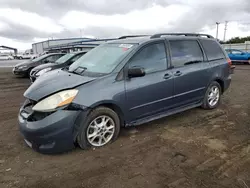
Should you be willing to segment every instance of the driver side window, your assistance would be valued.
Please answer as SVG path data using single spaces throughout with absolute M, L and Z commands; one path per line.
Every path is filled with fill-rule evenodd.
M 167 62 L 165 46 L 163 42 L 158 43 L 150 44 L 144 47 L 134 55 L 131 59 L 129 63 L 129 68 L 135 67 L 139 67 L 144 68 L 146 74 L 163 70 L 166 70 L 167 66 Z

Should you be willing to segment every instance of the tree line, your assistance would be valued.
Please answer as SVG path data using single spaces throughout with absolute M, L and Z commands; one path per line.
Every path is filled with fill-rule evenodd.
M 246 36 L 248 37 L 234 37 L 226 41 L 227 42 L 220 41 L 221 44 L 230 44 L 241 43 L 245 43 L 245 41 L 250 41 L 250 36 Z

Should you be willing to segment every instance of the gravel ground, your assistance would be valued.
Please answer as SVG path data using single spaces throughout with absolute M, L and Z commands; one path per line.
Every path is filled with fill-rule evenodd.
M 230 89 L 224 94 L 222 103 L 217 110 L 207 111 L 198 108 L 181 113 L 150 123 L 133 128 L 122 129 L 119 139 L 115 142 L 103 148 L 84 151 L 78 148 L 68 153 L 57 155 L 43 155 L 35 152 L 26 146 L 18 130 L 17 121 L 17 115 L 20 105 L 23 101 L 23 93 L 29 85 L 29 80 L 13 77 L 10 69 L 0 69 L 0 99 L 1 103 L 0 120 L 0 187 L 41 188 L 52 188 L 56 187 L 65 188 L 71 187 L 76 188 L 80 187 L 99 188 L 119 188 L 123 187 L 130 188 L 145 187 L 156 188 L 242 188 L 250 188 L 250 130 L 249 126 L 250 118 L 250 66 L 237 66 Z

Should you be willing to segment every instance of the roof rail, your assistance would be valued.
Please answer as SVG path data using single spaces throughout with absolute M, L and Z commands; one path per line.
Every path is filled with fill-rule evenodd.
M 127 36 L 122 36 L 117 39 L 122 39 L 135 37 L 139 37 L 150 36 L 148 35 L 125 35 Z
M 214 37 L 208 34 L 191 33 L 158 33 L 160 34 L 155 34 L 150 37 L 151 39 L 154 38 L 159 38 L 163 35 L 167 35 L 178 36 L 184 35 L 182 36 L 192 36 L 199 37 L 204 36 L 208 38 L 214 38 Z

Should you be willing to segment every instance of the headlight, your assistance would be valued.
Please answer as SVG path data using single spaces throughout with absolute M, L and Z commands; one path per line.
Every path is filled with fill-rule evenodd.
M 24 66 L 17 67 L 20 69 L 23 69 L 28 67 L 26 65 Z
M 47 68 L 43 69 L 36 73 L 36 76 L 40 76 L 45 73 L 51 70 L 51 68 Z
M 58 108 L 66 105 L 71 103 L 74 99 L 78 92 L 78 90 L 74 89 L 70 90 L 67 90 L 59 92 L 48 97 L 44 99 L 38 103 L 32 108 L 34 111 L 47 112 L 54 111 Z

